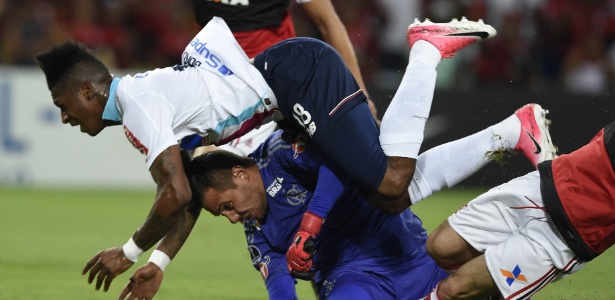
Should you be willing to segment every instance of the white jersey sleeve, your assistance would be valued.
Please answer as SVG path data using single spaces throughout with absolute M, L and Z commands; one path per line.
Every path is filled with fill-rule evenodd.
M 147 104 L 136 100 L 139 99 L 130 97 L 123 101 L 123 122 L 125 134 L 131 143 L 142 153 L 146 155 L 146 162 L 149 169 L 157 156 L 163 151 L 169 147 L 178 144 L 173 131 L 173 109 L 160 95 L 154 94 L 149 94 Z
M 116 89 L 117 101 L 117 108 L 121 115 L 125 133 L 130 142 L 145 155 L 147 164 L 149 168 L 157 156 L 170 146 L 177 145 L 182 138 L 191 135 L 197 135 L 204 136 L 216 126 L 216 120 L 212 118 L 211 101 L 210 96 L 202 78 L 196 70 L 171 68 L 164 68 L 151 71 L 133 76 L 126 76 L 122 78 Z

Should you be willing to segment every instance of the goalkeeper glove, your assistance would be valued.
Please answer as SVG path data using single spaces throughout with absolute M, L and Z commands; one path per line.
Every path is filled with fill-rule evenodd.
M 314 245 L 315 238 L 322 226 L 324 219 L 308 211 L 309 212 L 304 213 L 299 229 L 295 235 L 293 241 L 286 254 L 286 258 L 289 271 L 293 271 L 301 273 L 309 272 L 312 267 L 312 259 L 311 259 L 315 252 Z

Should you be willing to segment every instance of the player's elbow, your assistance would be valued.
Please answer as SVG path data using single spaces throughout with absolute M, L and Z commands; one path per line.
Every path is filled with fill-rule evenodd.
M 189 187 L 177 186 L 172 184 L 168 184 L 162 187 L 159 187 L 158 200 L 158 207 L 157 211 L 162 215 L 168 218 L 172 218 L 180 212 L 191 202 L 192 196 L 191 191 Z
M 190 203 L 192 198 L 192 194 L 191 189 L 187 186 L 183 186 L 179 187 L 173 187 L 173 192 L 174 194 L 173 199 L 175 200 L 176 206 L 180 210 L 184 208 Z
M 394 201 L 403 197 L 407 192 L 409 184 L 409 182 L 396 182 L 389 184 L 386 189 L 379 189 L 378 192 L 385 200 L 393 202 Z
M 397 157 L 389 157 L 387 163 L 387 169 L 377 189 L 377 193 L 381 195 L 385 199 L 391 201 L 396 201 L 396 200 L 407 196 L 408 188 L 413 177 L 416 165 L 416 161 L 413 159 Z
M 369 197 L 369 202 L 375 207 L 387 214 L 393 215 L 398 214 L 402 212 L 410 206 L 410 199 L 407 193 L 402 196 L 396 199 L 385 198 L 378 194 L 374 194 Z
M 391 205 L 379 208 L 382 211 L 386 214 L 393 215 L 399 214 L 409 207 L 409 203 L 408 205 L 393 204 L 395 205 Z

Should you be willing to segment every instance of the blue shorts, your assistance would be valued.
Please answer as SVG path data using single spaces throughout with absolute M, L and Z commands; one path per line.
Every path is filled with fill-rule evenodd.
M 277 98 L 279 108 L 286 121 L 307 134 L 324 155 L 337 164 L 354 179 L 355 183 L 368 192 L 376 192 L 383 178 L 388 164 L 379 142 L 379 132 L 368 106 L 364 95 L 350 72 L 337 52 L 329 45 L 319 40 L 311 38 L 292 38 L 276 44 L 255 57 L 255 66 L 260 71 Z
M 391 300 L 398 299 L 419 299 L 431 292 L 438 282 L 449 276 L 444 270 L 438 267 L 434 261 L 426 254 L 423 258 L 407 262 L 389 269 L 383 267 L 373 268 L 360 267 L 352 270 L 349 266 L 341 267 L 333 271 L 321 282 L 316 283 L 319 295 L 318 299 L 334 300 L 357 299 Z

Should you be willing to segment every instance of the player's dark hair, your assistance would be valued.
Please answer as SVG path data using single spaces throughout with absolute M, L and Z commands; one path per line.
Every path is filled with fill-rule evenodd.
M 36 62 L 45 74 L 49 90 L 60 84 L 64 84 L 68 78 L 87 79 L 93 82 L 97 82 L 107 77 L 111 76 L 106 66 L 97 58 L 82 44 L 72 40 L 54 45 L 53 47 L 36 55 Z
M 189 163 L 186 171 L 190 180 L 193 191 L 201 195 L 206 190 L 210 188 L 214 188 L 221 191 L 225 191 L 235 187 L 232 177 L 232 168 L 236 166 L 241 166 L 247 168 L 256 164 L 252 159 L 240 156 L 230 152 L 222 150 L 215 150 L 196 157 Z

